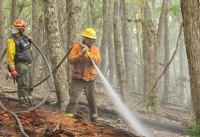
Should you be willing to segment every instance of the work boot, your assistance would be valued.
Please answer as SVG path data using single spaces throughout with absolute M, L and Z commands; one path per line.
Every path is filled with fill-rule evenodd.
M 20 102 L 20 106 L 24 108 L 28 108 L 32 106 L 30 103 L 25 103 L 21 104 Z
M 97 122 L 97 118 L 95 117 L 90 117 L 90 121 L 93 122 Z
M 28 107 L 32 106 L 32 104 L 27 102 L 24 100 L 20 100 L 19 103 L 20 106 L 24 108 L 28 108 Z
M 72 117 L 70 118 L 74 117 L 74 114 L 70 113 L 65 113 L 64 116 L 67 117 Z

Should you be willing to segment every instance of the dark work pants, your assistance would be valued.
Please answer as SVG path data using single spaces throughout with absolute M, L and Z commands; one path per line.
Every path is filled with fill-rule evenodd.
M 18 96 L 20 104 L 28 104 L 32 103 L 30 101 L 32 98 L 33 84 L 32 77 L 33 79 L 32 75 L 32 71 L 31 66 L 30 66 L 27 64 L 21 63 L 17 63 L 16 65 L 15 63 L 15 68 L 18 73 L 18 75 L 16 79 L 16 80 L 18 84 Z
M 97 107 L 95 97 L 95 82 L 93 81 L 74 80 L 72 80 L 69 91 L 69 98 L 70 96 L 69 102 L 66 109 L 66 113 L 70 113 L 75 114 L 79 99 L 83 90 L 85 91 L 86 97 L 89 105 L 90 111 L 90 116 L 97 115 Z

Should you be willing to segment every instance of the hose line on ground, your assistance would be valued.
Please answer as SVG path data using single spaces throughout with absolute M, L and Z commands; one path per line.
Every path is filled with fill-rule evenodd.
M 65 55 L 61 61 L 54 69 L 52 72 L 53 75 L 56 71 L 64 61 L 68 56 L 72 49 L 72 46 L 70 49 Z M 47 78 L 45 78 L 33 86 L 34 87 L 36 87 L 41 84 L 45 81 L 51 76 L 49 75 L 47 76 L 45 77 Z M 15 93 L 18 91 L 1 91 L 4 93 Z M 4 55 L 5 55 L 5 54 L 4 53 Z
M 23 127 L 17 115 L 13 112 L 8 110 L 2 105 L 1 101 L 0 100 L 0 105 L 4 110 L 9 112 L 10 113 L 14 116 L 19 126 L 20 130 L 20 131 L 24 137 L 29 137 L 24 131 Z
M 17 115 L 15 114 L 29 111 L 32 111 L 36 109 L 40 106 L 47 100 L 49 95 L 50 95 L 52 88 L 51 84 L 52 85 L 53 78 L 49 63 L 48 62 L 45 56 L 38 46 L 32 41 L 31 42 L 36 48 L 39 52 L 44 60 L 48 68 L 49 72 L 50 82 L 49 91 L 46 96 L 43 100 L 43 101 L 39 103 L 39 104 L 32 108 L 27 110 L 23 111 L 14 112 L 10 111 L 3 106 L 0 99 L 0 106 L 5 110 L 6 110 L 11 113 L 15 117 L 20 128 L 20 132 L 26 137 L 29 137 L 24 131 L 21 123 Z M 2 54 L 1 60 L 3 60 L 3 58 L 6 52 L 4 50 L 3 56 Z M 28 36 L 23 35 L 26 37 Z M 2 62 L 2 61 L 0 62 L 1 64 Z

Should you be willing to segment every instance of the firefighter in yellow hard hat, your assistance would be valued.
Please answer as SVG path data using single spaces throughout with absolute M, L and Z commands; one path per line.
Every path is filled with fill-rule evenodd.
M 69 63 L 73 65 L 72 72 L 72 80 L 70 86 L 69 93 L 70 99 L 64 114 L 65 116 L 72 117 L 75 115 L 78 102 L 80 96 L 83 90 L 85 91 L 86 97 L 89 105 L 90 111 L 90 121 L 95 122 L 97 118 L 97 106 L 95 98 L 95 82 L 97 74 L 97 72 L 91 60 L 92 59 L 96 65 L 100 64 L 101 59 L 100 56 L 99 49 L 95 46 L 94 45 L 95 40 L 97 39 L 96 32 L 93 28 L 87 28 L 82 34 L 84 40 L 80 43 L 75 44 L 72 49 L 68 57 L 68 59 Z
M 8 67 L 12 77 L 14 77 L 13 78 L 15 82 L 15 79 L 18 84 L 18 94 L 19 104 L 23 107 L 28 107 L 32 105 L 32 99 L 31 92 L 33 91 L 32 76 L 32 72 L 31 65 L 33 58 L 32 59 L 31 45 L 31 41 L 32 39 L 30 37 L 28 38 L 23 35 L 23 34 L 27 27 L 25 21 L 21 19 L 17 19 L 13 24 L 11 30 L 12 34 L 11 38 L 7 40 L 6 44 L 7 48 L 7 53 L 6 51 Z

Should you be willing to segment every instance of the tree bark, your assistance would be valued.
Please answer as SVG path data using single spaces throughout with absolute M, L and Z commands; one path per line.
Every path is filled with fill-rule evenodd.
M 34 42 L 38 44 L 38 36 L 37 38 L 38 34 L 37 36 L 39 30 L 38 27 L 39 29 L 38 25 L 39 27 L 38 23 L 39 25 L 38 16 L 38 9 L 37 11 L 38 4 L 38 0 L 32 0 L 32 37 Z M 37 76 L 39 69 L 39 52 L 33 48 L 33 54 L 34 58 L 33 63 L 33 80 L 36 81 L 38 74 Z
M 123 102 L 126 103 L 126 92 L 125 92 L 126 85 L 125 81 L 126 82 L 125 74 L 122 60 L 122 48 L 121 48 L 123 44 L 122 45 L 121 36 L 121 32 L 120 28 L 121 24 L 119 10 L 120 12 L 120 0 L 116 0 L 114 6 L 114 36 L 115 52 L 115 58 L 118 75 L 120 88 L 121 97 Z
M 0 16 L 1 14 L 0 19 L 0 24 L 1 22 L 0 30 L 1 34 L 0 32 L 0 55 L 2 55 L 5 48 L 5 46 L 4 42 L 5 44 L 4 39 L 4 11 L 3 4 L 3 0 L 0 0 Z
M 82 25 L 82 0 L 67 0 L 68 8 L 69 6 L 68 13 L 69 13 L 68 16 L 68 23 L 67 21 L 68 26 L 67 37 L 68 35 L 67 39 L 68 39 L 67 43 L 68 47 L 67 49 L 69 50 L 75 43 L 80 43 L 81 41 Z M 68 62 L 67 66 L 68 78 L 69 83 L 71 79 L 71 66 Z
M 148 64 L 148 55 L 149 57 L 148 52 L 148 36 L 146 31 L 147 29 L 147 24 L 146 26 L 147 20 L 147 14 L 145 8 L 146 10 L 146 5 L 142 4 L 144 5 L 141 10 L 142 16 L 143 19 L 144 17 L 144 20 L 142 20 L 142 30 L 143 40 L 142 45 L 143 43 L 142 47 L 143 45 L 143 65 L 144 71 L 143 69 L 144 73 L 143 71 L 144 76 L 143 83 L 144 87 L 143 94 L 145 97 L 148 93 L 149 89 L 149 73 L 148 69 L 149 71 Z
M 16 0 L 12 0 L 12 5 L 10 13 L 11 11 L 11 27 L 12 25 L 17 18 L 17 13 Z
M 163 27 L 164 23 L 163 25 L 164 21 L 164 16 L 167 9 L 167 1 L 169 0 L 163 0 L 162 5 L 162 7 L 159 20 L 158 28 L 157 33 L 158 43 L 158 47 L 160 47 L 161 40 L 163 33 Z
M 48 47 L 50 51 L 50 57 L 52 68 L 52 70 L 58 65 L 64 56 L 63 47 L 61 43 L 60 34 L 59 34 L 57 17 L 56 10 L 56 0 L 43 0 L 44 7 L 45 11 L 45 16 L 47 35 L 48 43 Z M 65 110 L 67 103 L 67 92 L 66 92 L 68 88 L 67 87 L 67 78 L 66 74 L 65 63 L 64 63 L 56 70 L 58 71 L 54 74 L 53 75 L 57 98 L 57 102 L 61 110 Z
M 115 58 L 113 58 L 114 53 L 115 55 L 114 50 L 113 34 L 113 4 L 112 0 L 109 0 L 108 9 L 108 29 L 109 27 L 108 32 L 108 40 L 107 38 L 108 42 L 107 40 L 108 47 L 107 45 L 108 49 L 108 56 L 109 60 L 108 58 L 109 62 L 108 68 L 109 70 L 109 74 L 108 78 L 111 85 L 115 85 L 116 87 L 115 79 L 116 79 L 115 77 L 116 73 L 115 69 L 116 71 L 115 66 Z
M 140 22 L 137 21 L 136 24 L 136 37 L 137 43 L 138 53 L 139 59 L 138 57 L 137 72 L 137 78 L 138 76 L 137 84 L 138 86 L 137 91 L 141 93 L 141 91 L 144 95 L 144 66 L 143 55 L 145 54 L 142 54 L 142 47 L 140 45 L 140 34 L 141 36 L 140 32 L 141 28 L 140 29 L 140 25 L 141 27 Z M 142 31 L 144 35 L 144 23 L 144 22 L 142 22 Z M 144 45 L 145 43 L 144 36 L 143 34 L 143 48 L 145 47 Z M 132 50 L 134 54 L 134 50 L 132 48 Z M 137 17 L 134 18 L 137 20 Z M 134 77 L 133 78 L 134 80 Z
M 195 0 L 181 0 L 181 7 L 183 23 L 185 40 L 186 50 L 188 60 L 189 68 L 190 83 L 192 100 L 194 109 L 194 113 L 196 118 L 196 120 L 200 119 L 200 89 L 200 76 L 199 78 L 200 72 L 200 45 L 200 28 L 200 5 L 199 1 Z
M 169 26 L 168 21 L 168 12 L 167 8 L 166 8 L 164 16 L 164 41 L 165 55 L 164 64 L 166 65 L 168 63 L 169 59 L 169 54 L 170 50 L 169 45 L 169 29 L 168 24 Z M 165 71 L 164 80 L 164 97 L 168 97 L 169 95 L 169 69 L 167 69 L 166 73 Z M 163 98 L 165 99 L 163 100 L 168 102 L 168 98 Z M 167 3 L 168 5 L 168 0 L 166 0 L 167 1 L 166 5 Z
M 101 54 L 101 60 L 100 69 L 103 75 L 106 76 L 106 67 L 107 61 L 106 63 L 107 49 L 107 43 L 108 27 L 107 13 L 108 11 L 107 4 L 107 0 L 103 0 L 103 31 L 102 38 L 101 42 L 100 53 L 104 53 L 105 54 Z
M 122 0 L 123 8 L 123 28 L 122 32 L 123 36 L 124 54 L 125 66 L 126 82 L 126 92 L 129 93 L 131 92 L 131 87 L 136 83 L 133 83 L 132 78 L 132 73 L 134 73 L 133 69 L 132 71 L 132 66 L 133 62 L 131 60 L 130 40 L 130 36 L 128 18 L 128 6 L 125 1 L 126 0 Z

